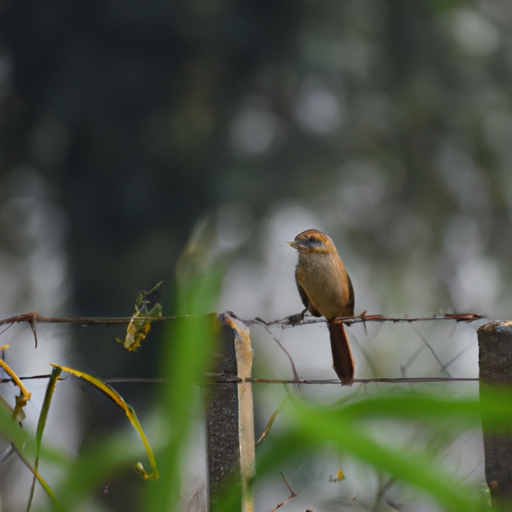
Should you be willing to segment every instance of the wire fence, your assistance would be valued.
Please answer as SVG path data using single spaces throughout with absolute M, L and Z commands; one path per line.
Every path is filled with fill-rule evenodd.
M 0 326 L 6 327 L 0 332 L 0 336 L 13 325 L 27 323 L 32 330 L 36 349 L 38 344 L 37 331 L 37 324 L 65 324 L 85 326 L 94 325 L 129 325 L 135 317 L 45 317 L 34 311 L 12 316 L 0 320 Z M 448 313 L 440 315 L 422 316 L 411 317 L 407 315 L 399 316 L 388 316 L 377 314 L 369 314 L 365 313 L 355 317 L 343 317 L 336 319 L 347 325 L 374 323 L 390 323 L 441 322 L 447 321 L 469 323 L 488 319 L 481 315 L 473 313 Z M 260 326 L 264 328 L 289 358 L 294 368 L 293 361 L 288 352 L 269 329 L 278 327 L 285 329 L 324 323 L 326 321 L 319 318 L 306 318 L 299 323 L 293 321 L 294 315 L 279 319 L 269 321 L 258 317 L 248 319 L 239 317 L 232 310 L 222 313 L 237 320 L 247 327 Z M 418 383 L 441 382 L 476 382 L 479 378 L 463 377 L 410 377 L 388 378 L 354 378 L 354 383 L 364 384 L 373 383 Z M 294 369 L 294 379 L 245 377 L 243 382 L 269 384 L 339 385 L 339 379 L 300 379 Z M 164 383 L 167 379 L 159 378 L 147 378 L 127 377 L 123 378 L 102 379 L 106 383 Z M 138 316 L 137 320 L 143 322 L 164 322 L 173 321 L 183 318 L 193 318 L 199 315 L 182 315 L 180 316 Z M 223 376 L 219 378 L 207 375 L 209 383 L 220 382 L 242 382 L 241 378 L 234 376 Z M 19 380 L 29 380 L 50 378 L 50 373 L 41 375 L 19 376 Z M 0 378 L 0 383 L 12 382 L 13 378 Z
M 231 350 L 237 351 L 235 338 L 242 336 L 242 330 L 260 326 L 287 356 L 293 369 L 293 378 L 267 378 L 251 375 L 252 361 L 241 376 L 239 365 L 232 366 L 229 371 L 215 371 L 204 374 L 199 384 L 211 386 L 217 385 L 219 390 L 225 389 L 219 396 L 217 405 L 209 408 L 209 452 L 216 451 L 218 459 L 216 467 L 210 460 L 210 478 L 216 475 L 213 481 L 220 482 L 226 477 L 226 468 L 231 471 L 231 464 L 226 464 L 226 455 L 233 449 L 232 460 L 249 460 L 240 464 L 246 469 L 241 474 L 242 487 L 244 487 L 244 500 L 251 502 L 250 482 L 254 473 L 254 454 L 241 453 L 242 447 L 255 446 L 268 435 L 274 419 L 281 409 L 276 409 L 262 435 L 259 442 L 255 444 L 253 431 L 250 438 L 240 442 L 238 438 L 249 430 L 248 425 L 254 425 L 252 398 L 250 385 L 272 384 L 285 385 L 340 386 L 340 379 L 309 379 L 299 378 L 293 358 L 285 348 L 276 334 L 276 330 L 293 329 L 326 322 L 321 319 L 307 317 L 300 323 L 296 322 L 296 315 L 270 321 L 259 318 L 241 318 L 231 311 L 216 316 L 223 322 L 227 321 L 235 334 L 228 344 Z M 193 319 L 203 315 L 171 316 L 90 317 L 44 317 L 33 311 L 0 320 L 1 335 L 14 325 L 26 323 L 33 333 L 35 348 L 38 343 L 38 324 L 66 324 L 83 326 L 96 325 L 127 325 L 127 337 L 138 340 L 135 349 L 148 333 L 152 323 L 176 321 L 184 318 Z M 439 323 L 443 322 L 466 323 L 483 323 L 488 320 L 480 315 L 471 313 L 449 314 L 426 316 L 385 316 L 365 313 L 356 317 L 337 318 L 346 325 L 363 324 L 372 323 L 409 324 L 419 322 Z M 110 388 L 110 384 L 166 384 L 170 379 L 157 377 L 121 377 L 97 379 L 72 368 L 55 365 L 62 371 L 67 371 L 95 385 L 121 406 L 145 442 L 145 436 L 132 411 L 121 396 Z M 386 383 L 395 384 L 405 384 L 455 382 L 479 382 L 479 377 L 455 377 L 445 375 L 437 377 L 388 377 L 356 378 L 354 384 Z M 4 364 L 3 369 L 8 373 L 7 377 L 0 379 L 0 383 L 12 383 L 20 387 L 19 382 L 40 379 L 50 379 L 55 374 L 17 375 Z M 235 404 L 231 423 L 233 427 L 231 448 L 227 448 L 225 444 L 229 412 L 225 409 L 227 400 Z M 460 353 L 443 364 L 428 341 L 419 333 L 423 345 L 429 348 L 443 372 Z M 249 399 L 244 407 L 246 417 L 242 427 L 239 423 L 241 398 L 239 393 L 242 388 Z M 36 469 L 25 459 L 14 443 L 12 448 L 36 477 L 41 478 Z M 21 410 L 31 396 L 27 391 L 23 396 L 24 403 L 11 409 L 12 414 L 21 417 Z M 140 471 L 148 478 L 158 474 L 152 452 L 148 447 L 148 457 L 152 461 L 153 473 L 149 475 L 141 466 Z M 416 350 L 404 366 L 408 365 L 420 351 Z M 228 356 L 224 353 L 219 356 L 223 362 Z M 215 489 L 210 488 L 209 494 L 215 497 Z M 233 322 L 237 322 L 243 329 L 236 329 Z M 225 391 L 234 395 L 229 397 Z M 250 505 L 246 510 L 252 510 Z

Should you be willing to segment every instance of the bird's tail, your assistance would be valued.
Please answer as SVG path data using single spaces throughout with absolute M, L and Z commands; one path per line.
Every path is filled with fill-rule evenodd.
M 343 385 L 352 385 L 354 380 L 355 365 L 351 350 L 343 323 L 332 320 L 328 320 L 328 326 L 330 334 L 331 347 L 333 360 L 333 367 Z

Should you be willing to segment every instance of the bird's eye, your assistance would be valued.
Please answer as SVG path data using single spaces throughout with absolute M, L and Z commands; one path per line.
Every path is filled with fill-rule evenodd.
M 317 238 L 313 237 L 309 237 L 308 240 L 308 245 L 314 246 L 318 246 L 322 245 L 322 241 Z

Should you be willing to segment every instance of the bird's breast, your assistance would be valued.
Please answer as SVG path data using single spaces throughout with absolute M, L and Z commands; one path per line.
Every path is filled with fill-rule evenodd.
M 347 274 L 342 262 L 337 254 L 309 254 L 307 255 L 299 255 L 299 261 L 296 271 L 296 276 L 297 280 L 308 296 L 315 309 L 321 314 L 327 318 L 346 316 L 350 316 L 354 313 L 347 307 L 349 299 L 349 288 Z

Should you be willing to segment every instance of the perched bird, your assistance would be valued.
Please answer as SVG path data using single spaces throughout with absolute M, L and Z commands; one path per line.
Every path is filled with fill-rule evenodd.
M 337 317 L 354 316 L 354 294 L 352 284 L 334 244 L 328 236 L 314 228 L 302 232 L 295 237 L 294 241 L 287 243 L 292 247 L 296 249 L 299 257 L 295 275 L 298 290 L 303 303 L 306 308 L 299 316 L 303 318 L 306 311 L 317 317 L 324 316 L 327 320 L 329 330 L 333 360 L 333 367 L 343 385 L 352 385 L 354 378 L 354 361 L 343 323 L 336 321 Z

